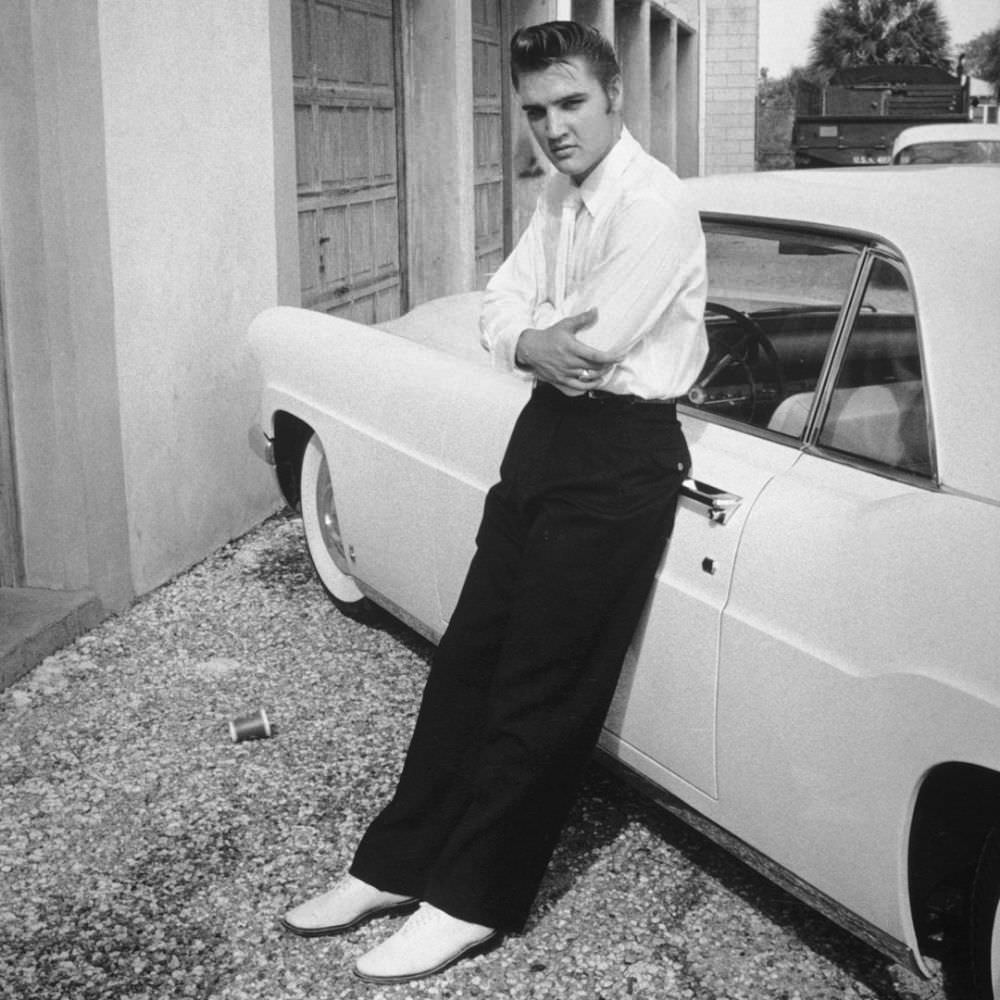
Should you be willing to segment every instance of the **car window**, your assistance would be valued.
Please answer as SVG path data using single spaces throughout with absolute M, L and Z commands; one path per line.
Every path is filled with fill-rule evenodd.
M 707 361 L 689 396 L 690 404 L 702 412 L 797 438 L 803 430 L 831 339 L 851 289 L 860 253 L 859 246 L 823 235 L 705 221 L 709 283 L 706 323 L 710 348 Z
M 961 140 L 945 141 L 937 140 L 914 144 L 903 149 L 897 154 L 895 162 L 901 164 L 958 163 L 1000 163 L 1000 141 L 986 140 Z
M 867 278 L 862 304 L 854 320 L 819 431 L 818 444 L 841 454 L 859 458 L 902 471 L 930 477 L 932 468 L 923 379 L 913 298 L 904 269 L 892 261 L 876 257 Z

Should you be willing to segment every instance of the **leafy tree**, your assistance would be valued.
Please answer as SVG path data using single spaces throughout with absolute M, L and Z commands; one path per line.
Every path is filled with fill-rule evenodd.
M 758 106 L 756 140 L 756 166 L 758 170 L 786 169 L 794 167 L 794 155 L 791 144 L 799 88 L 820 83 L 808 68 L 793 67 L 787 76 L 772 78 L 765 66 L 760 71 L 757 89 Z
M 795 94 L 788 77 L 770 78 L 766 68 L 761 68 L 757 89 L 758 106 L 756 136 L 756 166 L 757 170 L 786 169 L 795 166 L 791 147 L 791 135 L 794 118 Z
M 819 14 L 811 45 L 810 70 L 827 78 L 841 68 L 891 63 L 905 65 L 920 65 L 951 69 L 948 56 L 950 40 L 949 26 L 938 7 L 937 0 L 832 0 Z
M 964 69 L 969 74 L 992 84 L 996 93 L 1000 96 L 1000 24 L 995 29 L 982 33 L 960 49 L 965 55 Z

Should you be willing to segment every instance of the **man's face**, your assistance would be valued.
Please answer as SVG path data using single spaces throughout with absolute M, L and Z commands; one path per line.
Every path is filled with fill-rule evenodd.
M 619 137 L 621 130 L 621 80 L 613 80 L 606 92 L 584 58 L 575 56 L 540 71 L 520 74 L 517 92 L 531 128 L 540 146 L 557 170 L 570 176 L 579 184 L 609 152 Z

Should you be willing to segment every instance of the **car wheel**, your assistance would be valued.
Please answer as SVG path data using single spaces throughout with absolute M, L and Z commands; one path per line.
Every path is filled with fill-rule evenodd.
M 309 555 L 318 577 L 337 608 L 345 615 L 366 624 L 373 624 L 378 616 L 378 609 L 359 589 L 350 571 L 349 562 L 341 535 L 327 460 L 319 437 L 314 432 L 306 445 L 300 475 L 300 494 L 304 532 Z
M 1000 996 L 1000 827 L 995 827 L 988 835 L 977 866 L 973 886 L 971 911 L 972 955 L 974 986 L 976 1000 L 998 1000 Z

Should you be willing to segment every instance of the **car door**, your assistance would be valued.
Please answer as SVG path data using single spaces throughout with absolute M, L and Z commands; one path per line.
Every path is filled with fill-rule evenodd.
M 998 518 L 991 504 L 937 487 L 927 380 L 921 358 L 916 308 L 905 267 L 889 250 L 866 253 L 861 296 L 831 359 L 830 375 L 819 393 L 803 400 L 805 451 L 792 467 L 771 481 L 747 519 L 721 632 L 718 717 L 721 823 L 814 887 L 902 939 L 911 931 L 900 920 L 899 899 L 905 897 L 905 845 L 915 792 L 925 774 L 943 760 L 996 760 L 994 730 L 984 744 L 977 696 L 995 677 L 995 637 L 989 637 L 990 608 L 1000 587 Z M 795 820 L 776 824 L 775 815 Z
M 636 770 L 709 812 L 719 790 L 716 750 L 720 631 L 743 534 L 759 499 L 773 480 L 791 469 L 801 455 L 802 399 L 817 388 L 831 341 L 848 302 L 862 250 L 856 244 L 818 234 L 722 219 L 705 220 L 709 269 L 708 331 L 711 354 L 681 413 L 694 464 L 680 499 L 674 529 L 642 622 L 630 650 L 601 742 L 604 748 Z
M 739 431 L 686 416 L 683 426 L 695 457 L 691 473 L 679 500 L 673 533 L 643 619 L 629 651 L 607 723 L 603 744 L 629 765 L 668 787 L 677 779 L 713 799 L 717 793 L 715 748 L 718 645 L 721 616 L 727 600 L 740 536 L 758 495 L 776 473 L 789 467 L 798 453 L 793 446 L 761 438 L 739 442 Z

